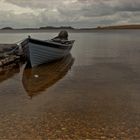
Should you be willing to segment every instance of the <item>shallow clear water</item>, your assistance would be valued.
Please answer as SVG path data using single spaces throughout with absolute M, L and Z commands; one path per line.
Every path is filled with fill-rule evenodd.
M 139 40 L 140 30 L 119 30 L 111 31 L 102 31 L 87 33 L 70 33 L 69 38 L 76 40 L 70 55 L 64 59 L 54 63 L 45 65 L 32 69 L 26 69 L 25 64 L 13 65 L 4 68 L 0 68 L 0 118 L 1 116 L 0 125 L 0 138 L 5 139 L 17 138 L 20 139 L 54 139 L 58 138 L 63 139 L 107 139 L 111 138 L 118 139 L 140 139 L 140 93 L 139 95 L 140 87 L 140 38 Z M 35 38 L 45 39 L 49 39 L 58 34 L 56 33 L 48 33 L 0 33 L 0 43 L 13 43 L 23 39 L 29 35 Z

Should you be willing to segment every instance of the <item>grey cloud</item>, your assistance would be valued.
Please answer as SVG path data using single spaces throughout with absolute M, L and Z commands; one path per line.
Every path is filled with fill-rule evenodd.
M 136 11 L 140 11 L 140 1 L 136 0 L 132 0 L 134 1 L 124 1 L 120 2 L 117 6 L 116 4 L 116 7 L 114 7 L 115 10 L 122 11 L 127 11 L 131 12 Z
M 11 26 L 15 28 L 30 27 L 36 27 L 38 23 L 38 21 L 35 15 L 27 14 L 25 14 L 17 15 L 12 12 L 13 11 L 3 12 L 1 10 L 0 15 L 0 21 L 1 21 L 0 23 L 0 27 Z
M 15 25 L 20 26 L 38 26 L 36 27 L 50 25 L 59 26 L 66 25 L 77 27 L 94 27 L 100 25 L 108 25 L 123 23 L 129 24 L 130 23 L 138 23 L 140 20 L 140 1 L 138 0 L 85 0 L 38 0 L 29 0 L 31 1 L 25 0 L 20 1 L 14 0 L 4 0 L 5 2 L 10 3 L 19 7 L 25 8 L 25 11 L 27 7 L 31 9 L 38 14 L 36 16 L 34 13 L 26 14 L 22 14 L 16 15 L 12 10 L 10 16 L 15 18 L 11 19 L 11 23 L 15 23 Z M 10 20 L 7 16 L 4 20 L 6 24 L 6 19 L 10 24 Z M 23 20 L 22 24 L 21 21 L 18 21 L 17 17 L 21 17 Z M 37 11 L 37 9 L 45 9 L 42 11 Z M 0 19 L 2 18 L 1 16 Z
M 59 0 L 18 0 L 20 1 L 14 0 L 5 0 L 5 2 L 11 3 L 18 6 L 23 7 L 27 7 L 35 9 L 36 8 L 49 8 L 50 9 L 56 5 L 57 5 L 63 1 Z

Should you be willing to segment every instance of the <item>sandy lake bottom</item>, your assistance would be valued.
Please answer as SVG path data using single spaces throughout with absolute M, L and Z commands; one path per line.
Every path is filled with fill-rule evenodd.
M 54 139 L 125 139 L 140 139 L 140 42 L 139 38 L 140 34 L 140 30 L 125 30 L 123 31 L 102 31 L 90 33 L 70 33 L 70 38 L 76 40 L 70 55 L 63 59 L 51 64 L 47 64 L 31 69 L 26 69 L 26 64 L 14 65 L 0 69 L 0 139 L 12 140 L 19 139 L 39 140 Z M 0 43 L 15 42 L 27 36 L 27 33 L 22 33 L 6 34 L 0 33 Z M 50 38 L 56 35 L 55 33 L 30 33 L 32 37 L 43 39 Z

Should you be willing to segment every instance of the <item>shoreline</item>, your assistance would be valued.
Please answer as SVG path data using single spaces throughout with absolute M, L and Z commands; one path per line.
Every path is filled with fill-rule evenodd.
M 131 29 L 0 29 L 0 33 L 26 33 L 33 32 L 34 33 L 43 32 L 41 33 L 46 32 L 55 32 L 53 33 L 58 32 L 62 30 L 68 30 L 66 31 L 74 33 L 87 32 L 93 32 L 108 31 L 117 31 L 132 30 L 136 30 L 134 31 L 138 30 L 139 32 L 140 29 L 133 28 Z

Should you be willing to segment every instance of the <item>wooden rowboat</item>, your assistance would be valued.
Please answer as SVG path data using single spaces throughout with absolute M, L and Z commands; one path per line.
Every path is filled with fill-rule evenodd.
M 38 39 L 34 39 L 30 37 L 26 38 L 21 44 L 22 48 L 26 58 L 27 58 L 28 64 L 30 63 L 30 66 L 33 67 L 37 66 L 41 64 L 46 63 L 59 59 L 68 55 L 69 54 L 74 42 L 74 40 L 69 41 L 65 40 L 59 42 L 52 40 L 43 41 Z

